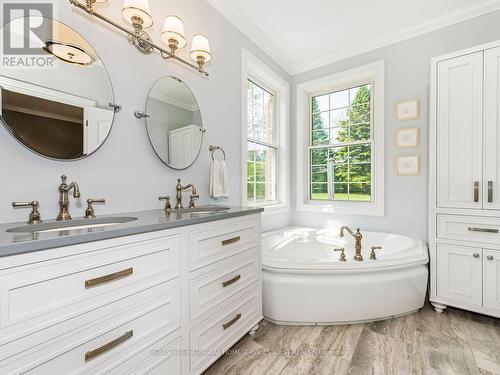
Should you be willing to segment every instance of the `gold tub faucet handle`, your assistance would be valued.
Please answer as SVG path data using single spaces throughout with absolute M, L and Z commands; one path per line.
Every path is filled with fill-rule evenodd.
M 162 201 L 166 201 L 164 209 L 167 214 L 170 214 L 172 208 L 171 205 L 171 198 L 168 194 L 168 196 L 163 196 L 159 197 L 159 200 Z
M 377 260 L 375 251 L 378 250 L 382 250 L 382 246 L 372 246 L 371 249 L 370 259 L 373 260 Z
M 339 261 L 344 262 L 346 262 L 345 248 L 336 248 L 338 249 L 334 249 L 334 251 L 340 251 L 341 253 L 339 259 Z

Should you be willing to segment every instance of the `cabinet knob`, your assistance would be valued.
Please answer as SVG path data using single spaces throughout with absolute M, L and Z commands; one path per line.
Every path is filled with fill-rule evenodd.
M 491 255 L 487 256 L 487 258 L 489 261 L 493 261 L 494 259 L 495 258 Z
M 474 256 L 473 257 L 477 259 L 478 258 L 481 256 L 477 253 L 476 253 L 472 255 Z

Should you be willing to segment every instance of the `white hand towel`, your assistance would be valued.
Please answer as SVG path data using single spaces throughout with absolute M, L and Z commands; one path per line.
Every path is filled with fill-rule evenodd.
M 225 161 L 214 160 L 212 164 L 211 173 L 210 193 L 211 197 L 216 199 L 221 198 L 229 198 L 229 188 L 228 171 L 227 166 Z

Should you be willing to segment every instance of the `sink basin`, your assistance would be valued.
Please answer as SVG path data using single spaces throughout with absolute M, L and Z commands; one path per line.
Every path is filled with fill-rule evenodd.
M 7 232 L 12 233 L 42 233 L 66 231 L 77 230 L 83 230 L 113 226 L 130 222 L 137 220 L 135 217 L 110 217 L 106 218 L 86 219 L 78 219 L 61 222 L 50 222 L 32 225 L 27 225 L 8 229 Z
M 207 214 L 222 213 L 227 211 L 231 209 L 229 207 L 217 206 L 201 206 L 199 207 L 191 208 L 187 208 L 179 210 L 172 210 L 172 212 L 182 214 Z

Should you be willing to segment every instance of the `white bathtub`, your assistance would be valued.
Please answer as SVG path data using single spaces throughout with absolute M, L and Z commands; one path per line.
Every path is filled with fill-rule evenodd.
M 354 261 L 354 239 L 346 232 L 345 238 L 340 238 L 337 231 L 308 228 L 291 227 L 263 234 L 263 303 L 264 317 L 277 324 L 342 324 L 380 320 L 409 313 L 420 309 L 425 303 L 428 279 L 428 250 L 426 244 L 422 241 L 399 235 L 363 231 L 362 249 L 363 262 Z M 382 246 L 382 250 L 377 251 L 377 260 L 369 260 L 371 246 Z M 340 252 L 334 252 L 334 248 L 346 248 L 347 262 L 339 262 Z

